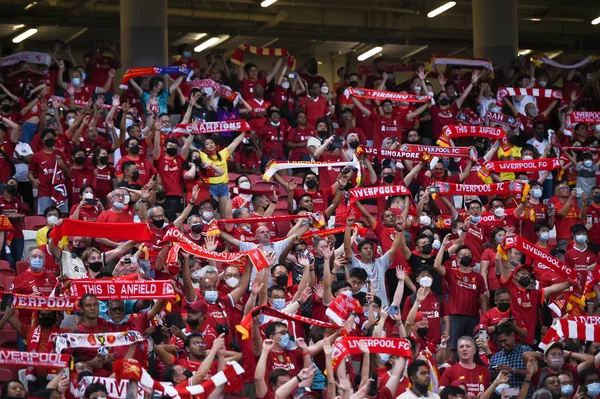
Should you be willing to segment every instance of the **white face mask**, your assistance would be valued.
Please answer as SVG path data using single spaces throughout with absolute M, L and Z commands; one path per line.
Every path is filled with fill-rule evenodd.
M 126 123 L 126 128 L 128 128 L 133 125 L 133 120 L 129 119 L 126 119 L 125 125 Z
M 352 292 L 350 290 L 347 290 L 343 291 L 339 294 L 343 294 L 347 296 L 348 297 L 352 298 L 353 296 Z
M 208 211 L 204 211 L 202 214 L 202 218 L 207 221 L 213 219 L 213 212 Z
M 429 216 L 425 215 L 421 215 L 420 218 L 420 224 L 424 226 L 430 226 L 431 224 L 431 219 Z
M 69 127 L 72 126 L 75 120 L 75 118 L 70 118 L 67 120 L 67 124 Z
M 414 88 L 414 92 L 417 94 L 418 94 L 422 91 L 422 87 L 421 86 L 417 86 Z
M 539 84 L 540 86 L 545 88 L 547 86 L 547 82 L 545 81 L 539 81 Z
M 498 217 L 503 217 L 505 216 L 505 212 L 504 208 L 498 208 L 494 209 L 494 214 Z
M 526 155 L 522 157 L 522 160 L 532 160 L 533 158 L 533 157 L 529 155 Z
M 418 282 L 420 286 L 425 287 L 431 287 L 431 286 L 433 282 L 432 278 L 427 276 L 423 276 Z
M 322 86 L 320 90 L 322 94 L 328 94 L 329 92 L 329 87 L 327 86 Z
M 235 288 L 237 287 L 239 283 L 239 279 L 235 277 L 231 277 L 225 280 L 226 284 L 226 285 L 231 288 Z
M 54 224 L 58 221 L 58 217 L 54 215 L 50 215 L 47 219 L 47 224 L 50 226 L 54 226 Z
M 202 274 L 201 270 L 196 270 L 191 274 L 191 278 L 196 281 L 198 281 L 202 278 Z
M 93 194 L 89 192 L 88 192 L 84 194 L 83 197 L 85 199 L 93 199 Z
M 290 83 L 286 81 L 285 81 L 281 83 L 281 87 L 286 90 L 289 89 L 290 85 Z
M 250 182 L 244 181 L 245 182 L 241 182 L 237 185 L 241 188 L 246 189 L 250 189 L 251 187 L 251 186 Z
M 439 250 L 441 246 L 441 241 L 437 239 L 435 239 L 432 244 L 432 248 L 435 250 Z

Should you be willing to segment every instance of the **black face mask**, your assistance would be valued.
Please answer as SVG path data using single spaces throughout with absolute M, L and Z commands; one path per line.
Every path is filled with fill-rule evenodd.
M 82 157 L 78 156 L 80 157 L 75 157 L 74 160 L 75 164 L 80 166 L 84 164 L 86 158 L 84 157 Z
M 171 147 L 169 148 L 167 148 L 166 151 L 167 154 L 172 157 L 176 155 L 177 153 L 177 148 Z
M 467 267 L 471 265 L 472 261 L 472 257 L 470 256 L 462 256 L 460 260 L 462 266 L 463 266 Z
M 97 273 L 100 271 L 103 265 L 102 262 L 92 262 L 88 263 L 88 268 L 94 272 Z
M 162 228 L 164 224 L 164 219 L 160 219 L 158 220 L 152 219 L 151 223 L 156 227 L 158 228 Z
M 391 174 L 387 174 L 383 179 L 384 182 L 392 184 L 395 180 L 395 176 Z
M 136 155 L 139 154 L 140 149 L 139 145 L 132 145 L 129 149 L 129 153 Z
M 359 87 L 358 86 L 358 81 L 352 81 L 348 84 L 353 88 Z
M 182 373 L 187 379 L 188 377 L 188 379 L 193 377 L 193 373 L 191 371 L 186 369 Z
M 317 131 L 317 133 L 318 137 L 322 139 L 326 137 L 327 135 L 327 131 L 325 130 L 326 131 L 319 130 L 321 131 Z
M 276 281 L 277 285 L 284 287 L 287 286 L 288 280 L 288 275 L 286 274 L 284 275 L 280 275 L 275 278 L 275 283 Z
M 140 174 L 139 171 L 135 171 L 134 173 L 133 171 L 132 177 L 132 181 L 136 181 L 140 178 Z
M 427 255 L 431 254 L 433 247 L 432 249 L 432 244 L 428 243 L 423 246 L 421 251 L 422 253 Z
M 360 144 L 358 141 L 353 141 L 348 143 L 349 147 L 353 149 L 357 149 Z
M 498 303 L 497 306 L 499 311 L 501 312 L 505 312 L 509 310 L 510 308 L 510 303 Z
M 76 256 L 80 257 L 86 249 L 87 248 L 83 247 L 81 248 L 73 248 L 73 252 Z
M 306 187 L 312 189 L 317 187 L 318 183 L 316 180 L 307 180 L 305 183 Z
M 597 195 L 593 195 L 593 201 L 597 203 L 600 203 L 600 194 L 595 194 Z
M 531 280 L 530 277 L 523 276 L 525 277 L 520 277 L 518 281 L 519 285 L 520 285 L 524 288 L 526 288 L 531 284 Z
M 197 158 L 192 161 L 196 167 L 201 167 L 202 162 L 201 158 Z
M 44 139 L 44 144 L 48 147 L 53 147 L 55 143 L 55 139 L 53 138 L 49 138 L 45 140 Z
M 450 104 L 450 100 L 447 98 L 443 98 L 439 100 L 440 105 L 445 106 L 449 105 Z
M 156 195 L 156 199 L 160 201 L 164 200 L 166 197 L 166 195 L 165 191 L 157 191 Z
M 336 149 L 334 145 L 332 144 L 331 144 L 327 146 L 327 150 L 330 151 L 334 151 Z
M 427 334 L 429 330 L 429 327 L 422 327 L 417 329 L 417 334 L 421 337 L 425 337 Z
M 44 328 L 49 328 L 53 326 L 56 322 L 56 318 L 51 316 L 49 317 L 41 317 L 37 320 L 39 321 L 39 325 Z
M 249 154 L 251 154 L 253 151 L 253 147 L 243 147 L 243 149 L 244 153 Z
M 107 165 L 108 161 L 108 156 L 102 156 L 100 157 L 99 158 L 99 162 L 104 165 Z
M 5 188 L 8 193 L 12 195 L 17 192 L 17 186 L 15 185 L 6 185 Z
M 195 233 L 199 233 L 202 232 L 203 228 L 202 224 L 196 224 L 191 226 L 191 231 Z
M 12 106 L 8 104 L 3 104 L 2 107 L 2 111 L 5 113 L 7 113 L 11 111 L 12 110 Z

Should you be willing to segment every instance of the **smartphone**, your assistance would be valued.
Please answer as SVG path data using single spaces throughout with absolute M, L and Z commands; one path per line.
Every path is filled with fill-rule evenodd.
M 548 212 L 549 214 L 553 214 L 555 209 L 555 205 L 553 203 L 549 203 L 551 204 L 548 204 Z
M 132 262 L 131 263 L 131 258 L 124 258 L 123 261 L 124 264 L 131 264 Z
M 5 311 L 7 307 L 11 304 L 12 300 L 12 295 L 9 293 L 3 293 L 2 296 L 1 304 L 0 305 L 0 309 L 1 311 Z
M 91 205 L 97 205 L 98 201 L 97 199 L 86 199 L 86 204 Z
M 399 314 L 399 307 L 397 306 L 390 306 L 390 307 L 388 311 L 388 315 L 395 315 Z
M 332 145 L 335 150 L 335 148 L 342 149 L 343 147 L 343 140 L 341 136 L 335 136 L 333 141 Z
M 367 396 L 373 397 L 377 396 L 378 388 L 378 381 L 379 377 L 377 373 L 372 373 L 370 378 L 374 381 L 370 384 L 367 394 Z
M 429 187 L 429 190 L 431 194 L 435 193 L 439 193 L 440 192 L 440 188 L 436 186 L 431 186 L 433 187 Z
M 581 197 L 583 193 L 583 189 L 580 188 L 575 188 L 574 190 L 576 199 L 577 198 L 581 198 Z
M 289 73 L 288 75 L 288 79 L 293 79 L 295 78 L 295 74 L 293 73 Z
M 518 396 L 519 392 L 519 388 L 514 387 L 512 388 L 507 388 L 502 391 L 502 394 L 505 396 L 510 397 L 514 397 Z
M 185 324 L 180 314 L 169 314 L 165 316 L 165 323 L 167 327 L 175 326 L 181 329 L 185 326 Z

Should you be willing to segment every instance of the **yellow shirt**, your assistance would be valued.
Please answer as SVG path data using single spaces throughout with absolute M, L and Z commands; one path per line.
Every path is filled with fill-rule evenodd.
M 47 235 L 49 228 L 48 226 L 44 226 L 43 228 L 39 229 L 36 233 L 36 244 L 39 248 L 42 244 L 43 245 L 47 244 Z M 61 249 L 67 248 L 69 243 L 68 241 L 68 237 L 62 237 L 61 241 L 58 246 Z
M 521 159 L 521 154 L 522 148 L 517 146 L 511 146 L 511 151 L 510 155 L 506 155 L 502 148 L 498 148 L 497 155 L 499 160 L 508 160 L 508 158 L 511 154 L 513 157 L 513 159 Z M 500 177 L 501 181 L 510 181 L 515 180 L 516 176 L 513 172 L 501 172 Z
M 209 184 L 226 184 L 229 182 L 227 162 L 230 154 L 226 147 L 218 152 L 220 159 L 217 155 L 211 156 L 201 151 L 200 156 L 202 162 L 211 162 L 218 167 L 220 167 L 224 171 L 223 175 L 219 176 L 209 177 Z

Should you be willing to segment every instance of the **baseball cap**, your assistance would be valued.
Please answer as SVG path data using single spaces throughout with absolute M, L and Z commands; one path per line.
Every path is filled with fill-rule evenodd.
M 188 309 L 195 312 L 199 312 L 205 314 L 206 314 L 208 309 L 207 305 L 204 301 L 200 300 L 197 300 L 192 303 L 188 305 Z
M 555 341 L 549 345 L 548 344 L 544 350 L 544 355 L 546 356 L 548 353 L 550 349 L 558 347 L 559 348 L 562 350 L 564 350 L 564 345 L 563 343 L 559 341 Z

